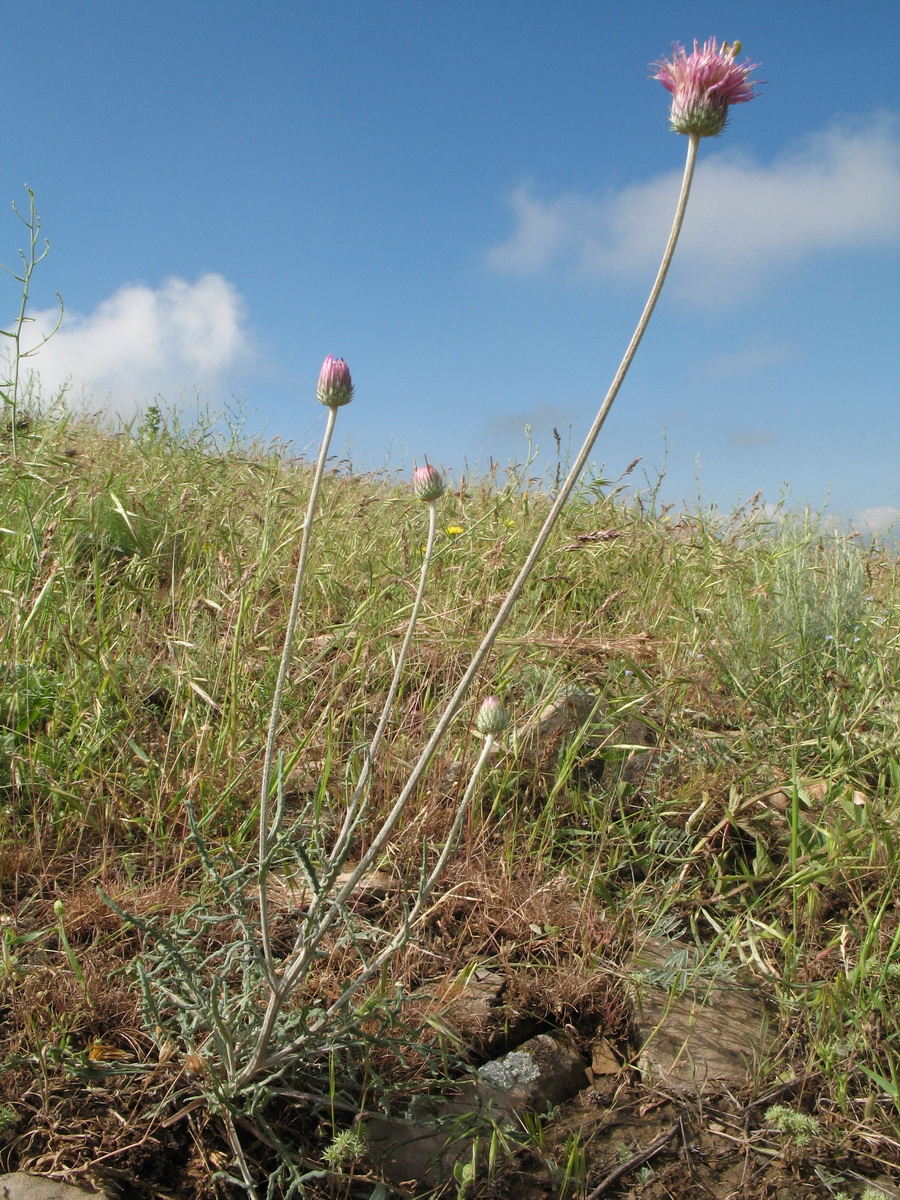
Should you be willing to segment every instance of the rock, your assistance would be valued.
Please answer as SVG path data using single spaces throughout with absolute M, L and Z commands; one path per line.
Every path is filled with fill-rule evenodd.
M 515 1050 L 485 1064 L 478 1070 L 477 1093 L 496 1110 L 512 1116 L 524 1109 L 540 1113 L 570 1098 L 587 1086 L 586 1063 L 572 1039 L 561 1030 L 532 1037 Z
M 676 940 L 661 942 L 648 938 L 636 953 L 631 966 L 637 971 L 635 1024 L 641 1046 L 638 1065 L 647 1082 L 699 1091 L 721 1085 L 740 1086 L 747 1082 L 754 1064 L 769 1048 L 768 1015 L 762 999 L 752 986 L 718 976 L 697 965 L 695 948 Z
M 632 758 L 640 760 L 632 772 L 635 781 L 640 782 L 652 762 L 653 750 L 645 757 L 642 748 L 655 746 L 656 738 L 648 725 L 634 714 L 611 717 L 608 704 L 597 694 L 574 688 L 566 688 L 534 717 L 520 724 L 511 737 L 505 739 L 514 750 L 517 762 L 524 766 L 532 766 L 544 769 L 550 765 L 557 750 L 578 735 L 584 758 L 601 767 L 605 751 L 628 747 L 627 770 Z M 454 783 L 459 777 L 460 763 L 451 763 L 444 773 L 444 784 Z M 505 746 L 496 745 L 492 757 L 497 758 L 509 751 Z
M 620 777 L 623 781 L 636 787 L 640 787 L 645 777 L 656 761 L 659 752 L 654 749 L 642 751 L 631 751 L 623 764 Z
M 620 1074 L 622 1068 L 619 1058 L 606 1038 L 600 1036 L 591 1044 L 591 1056 L 590 1073 L 592 1077 L 599 1076 Z
M 452 981 L 441 996 L 445 1023 L 458 1034 L 470 1040 L 476 1036 L 483 1035 L 489 1026 L 507 981 L 504 975 L 484 965 L 476 965 Z
M 836 785 L 830 780 L 824 779 L 810 780 L 800 779 L 800 786 L 813 804 L 821 805 L 829 799 L 851 801 L 856 807 L 865 807 L 870 800 L 869 796 L 864 792 L 845 784 Z
M 638 717 L 632 714 L 615 717 L 610 715 L 609 706 L 597 693 L 567 688 L 553 701 L 546 705 L 536 717 L 518 727 L 514 736 L 518 751 L 525 761 L 534 762 L 539 760 L 547 746 L 566 740 L 580 733 L 584 750 L 589 753 L 620 746 L 634 748 L 653 746 L 655 740 L 648 726 Z
M 560 1031 L 531 1038 L 513 1051 L 481 1067 L 474 1078 L 463 1081 L 452 1096 L 428 1097 L 420 1107 L 431 1110 L 416 1118 L 372 1117 L 364 1123 L 370 1161 L 391 1183 L 411 1189 L 415 1196 L 426 1196 L 453 1178 L 456 1165 L 481 1160 L 492 1142 L 492 1129 L 496 1124 L 510 1130 L 521 1128 L 521 1111 L 542 1112 L 571 1097 L 587 1085 L 586 1064 L 571 1038 Z
M 307 908 L 313 897 L 305 878 L 299 871 L 292 874 L 273 870 L 267 878 L 268 901 L 278 910 L 302 911 Z M 350 900 L 355 903 L 364 902 L 382 903 L 391 895 L 400 891 L 399 880 L 382 871 L 373 870 L 359 880 L 352 890 Z M 349 879 L 356 867 L 356 863 L 348 863 L 335 880 L 332 891 L 339 891 Z M 256 895 L 255 888 L 247 887 L 245 895 L 251 903 Z
M 0 1200 L 85 1200 L 85 1197 L 105 1197 L 105 1193 L 85 1189 L 62 1182 L 24 1172 L 17 1171 L 0 1176 Z
M 388 1117 L 372 1117 L 365 1122 L 367 1157 L 375 1168 L 385 1179 L 415 1196 L 428 1196 L 452 1178 L 455 1164 L 471 1157 L 474 1149 L 477 1156 L 476 1140 L 468 1126 L 461 1124 L 458 1117 L 449 1116 L 446 1120 L 419 1121 Z

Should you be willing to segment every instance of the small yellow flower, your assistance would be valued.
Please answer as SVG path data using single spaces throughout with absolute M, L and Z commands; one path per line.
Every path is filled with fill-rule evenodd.
M 464 533 L 464 527 L 457 525 L 450 525 L 446 527 L 446 532 L 448 535 L 455 536 Z
M 94 1040 L 87 1049 L 88 1058 L 93 1062 L 103 1062 L 126 1061 L 133 1059 L 134 1055 L 115 1046 L 106 1044 L 99 1040 Z

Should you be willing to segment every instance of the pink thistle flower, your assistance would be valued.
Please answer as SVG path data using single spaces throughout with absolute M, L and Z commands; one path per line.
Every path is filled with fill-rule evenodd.
M 342 358 L 338 359 L 329 354 L 324 362 L 319 375 L 316 395 L 319 402 L 328 407 L 335 408 L 348 404 L 353 399 L 353 388 L 349 368 Z
M 670 126 L 676 132 L 704 137 L 719 135 L 725 126 L 730 105 L 749 101 L 754 98 L 756 81 L 750 81 L 750 73 L 760 65 L 756 63 L 738 64 L 735 60 L 742 44 L 736 41 L 731 47 L 726 41 L 720 49 L 715 38 L 709 38 L 701 49 L 695 39 L 693 52 L 689 56 L 682 45 L 676 43 L 672 59 L 651 64 L 658 69 L 655 76 L 672 95 L 670 111 Z
M 426 459 L 425 466 L 414 468 L 413 477 L 413 491 L 418 500 L 425 502 L 432 502 L 438 499 L 446 489 L 446 485 L 443 475 L 431 464 Z

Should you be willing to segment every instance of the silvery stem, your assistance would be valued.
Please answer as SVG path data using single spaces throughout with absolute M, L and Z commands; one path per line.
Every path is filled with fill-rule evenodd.
M 465 698 L 478 672 L 521 593 L 543 549 L 545 544 L 585 465 L 637 351 L 662 289 L 682 226 L 694 171 L 700 139 L 697 134 L 689 134 L 687 158 L 674 220 L 657 276 L 639 321 L 612 383 L 567 477 L 553 503 L 529 554 L 450 700 L 378 834 L 362 858 L 357 869 L 337 894 L 324 920 L 330 924 L 352 889 L 381 852 Z
M 664 284 L 682 226 L 699 149 L 699 135 L 689 133 L 687 158 L 673 224 L 656 278 L 634 333 L 602 404 L 567 477 L 555 499 L 523 565 L 413 768 L 407 781 L 374 839 L 355 869 L 331 900 L 328 908 L 295 961 L 285 970 L 278 987 L 273 989 L 251 1059 L 241 1074 L 238 1082 L 245 1085 L 256 1075 L 267 1055 L 268 1043 L 283 1004 L 307 969 L 311 956 L 308 948 L 317 946 L 332 923 L 337 919 L 353 889 L 382 851 L 464 700 L 478 672 L 521 593 L 585 465 L 637 351 Z
M 366 749 L 364 763 L 342 824 L 341 830 L 329 857 L 332 865 L 340 864 L 355 822 L 359 807 L 371 774 L 376 756 L 394 705 L 422 603 L 435 541 L 437 518 L 437 501 L 431 499 L 428 503 L 429 513 L 429 527 L 417 593 L 412 608 L 404 640 L 398 656 L 389 690 L 376 731 Z
M 465 793 L 458 805 L 453 824 L 439 856 L 429 876 L 421 886 L 415 903 L 390 941 L 329 1007 L 317 1023 L 305 1033 L 304 1038 L 319 1032 L 344 1008 L 357 990 L 377 973 L 384 965 L 407 941 L 409 931 L 419 918 L 457 845 L 463 821 L 475 792 L 478 780 L 493 751 L 495 740 L 494 735 L 487 734 L 480 755 L 473 768 Z M 300 1045 L 294 1043 L 280 1047 L 257 1068 L 263 1071 L 273 1071 L 296 1055 Z
M 321 445 L 303 528 L 299 558 L 281 660 L 272 705 L 263 764 L 260 800 L 259 833 L 259 872 L 258 885 L 261 941 L 269 982 L 274 986 L 276 977 L 269 922 L 267 877 L 267 863 L 270 846 L 269 811 L 272 771 L 283 695 L 289 669 L 293 642 L 298 618 L 300 597 L 312 534 L 315 513 L 329 447 L 336 421 L 337 406 L 329 407 L 326 428 Z

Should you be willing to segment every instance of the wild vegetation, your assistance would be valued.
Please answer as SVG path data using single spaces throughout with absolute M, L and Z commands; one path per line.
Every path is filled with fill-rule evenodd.
M 647 304 L 613 382 L 571 467 L 535 480 L 528 465 L 449 482 L 427 462 L 411 481 L 359 475 L 327 458 L 337 413 L 353 396 L 347 364 L 328 355 L 316 391 L 329 416 L 317 465 L 208 422 L 184 423 L 154 407 L 124 430 L 32 401 L 26 340 L 31 273 L 43 254 L 33 202 L 24 220 L 19 317 L 8 332 L 0 486 L 0 1167 L 95 1183 L 126 1198 L 476 1196 L 524 1198 L 885 1196 L 900 1164 L 900 934 L 896 904 L 900 802 L 897 563 L 888 549 L 752 501 L 733 514 L 672 511 L 654 486 L 593 479 L 585 466 L 659 297 L 683 218 L 700 143 L 756 93 L 739 45 L 709 40 L 656 65 L 689 148 L 674 224 Z M 743 992 L 770 1035 L 725 1022 L 714 1036 L 755 1050 L 736 1075 L 678 1078 L 647 1058 L 650 1043 L 675 1039 L 677 1062 L 714 998 Z M 508 1100 L 536 1062 L 517 1046 L 549 1030 L 575 1070 L 555 1112 Z M 433 1136 L 435 1110 L 444 1118 L 431 1160 L 400 1168 L 375 1145 L 403 1125 L 407 1144 Z M 684 997 L 695 1007 L 680 1044 L 670 1024 Z
M 775 1050 L 755 1065 L 744 1101 L 774 1095 L 790 1116 L 815 1118 L 802 1140 L 766 1118 L 770 1105 L 747 1107 L 746 1139 L 760 1138 L 798 1195 L 858 1194 L 852 1180 L 890 1177 L 900 1162 L 898 823 L 900 784 L 897 563 L 889 549 L 751 504 L 733 515 L 666 511 L 654 489 L 587 481 L 569 505 L 464 708 L 375 865 L 388 882 L 375 898 L 350 899 L 290 1002 L 289 1020 L 306 1030 L 400 928 L 403 943 L 313 1046 L 250 1092 L 230 1089 L 216 1049 L 218 1020 L 251 1026 L 260 1003 L 248 949 L 258 937 L 258 832 L 262 754 L 313 466 L 276 446 L 255 445 L 202 424 L 184 427 L 157 411 L 118 434 L 64 413 L 18 415 L 16 453 L 5 434 L 0 521 L 2 791 L 1 1166 L 119 1184 L 123 1195 L 204 1196 L 238 1187 L 234 1135 L 250 1175 L 308 1195 L 389 1196 L 352 1136 L 361 1112 L 400 1111 L 412 1095 L 447 1085 L 530 1029 L 567 1026 L 585 1043 L 601 1028 L 622 1059 L 618 1104 L 644 1103 L 630 1022 L 629 947 L 651 929 L 692 943 L 699 958 L 743 970 L 770 1001 Z M 427 538 L 427 512 L 405 482 L 328 466 L 279 726 L 281 831 L 271 867 L 271 941 L 278 965 L 294 952 L 307 883 L 339 832 L 405 633 Z M 348 855 L 357 861 L 372 840 L 539 527 L 555 486 L 518 468 L 503 477 L 461 478 L 440 498 L 432 571 L 394 709 Z M 518 1151 L 457 1184 L 466 1195 L 523 1195 L 521 1176 L 546 1179 L 546 1195 L 587 1196 L 605 1170 L 592 1151 L 591 1125 L 570 1122 L 558 1141 L 531 1121 Z M 480 744 L 472 726 L 482 698 L 499 693 L 513 722 L 477 783 L 460 842 L 426 907 L 403 925 L 447 838 Z M 550 701 L 574 690 L 602 701 L 605 742 L 575 735 L 527 758 L 513 735 Z M 487 965 L 506 980 L 501 1001 L 481 1023 L 452 1010 L 462 980 Z M 638 750 L 625 731 L 635 715 L 653 735 L 652 764 L 637 778 L 626 767 Z M 649 1165 L 609 1195 L 693 1195 L 684 1179 L 656 1192 Z M 750 1172 L 744 1195 L 774 1195 Z M 674 1170 L 687 1153 L 674 1144 L 661 1159 Z

